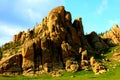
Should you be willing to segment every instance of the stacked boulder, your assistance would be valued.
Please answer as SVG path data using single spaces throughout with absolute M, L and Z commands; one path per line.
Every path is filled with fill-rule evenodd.
M 74 72 L 78 71 L 79 67 L 78 63 L 79 62 L 75 61 L 69 59 L 67 60 L 66 61 L 66 68 L 65 66 L 66 71 L 70 72 Z
M 88 54 L 87 50 L 85 50 L 81 52 L 81 62 L 80 66 L 81 64 L 81 69 L 86 70 L 86 71 L 89 70 L 89 63 Z
M 101 74 L 105 72 L 106 72 L 106 68 L 100 63 L 95 60 L 94 57 L 91 57 L 90 60 L 90 64 L 93 71 L 97 76 L 97 74 Z

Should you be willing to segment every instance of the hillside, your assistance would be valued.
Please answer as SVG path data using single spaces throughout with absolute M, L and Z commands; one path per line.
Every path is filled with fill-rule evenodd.
M 42 22 L 35 26 L 32 30 L 28 29 L 26 32 L 24 31 L 17 33 L 19 34 L 14 35 L 14 37 L 12 41 L 3 45 L 0 49 L 1 56 L 0 67 L 0 73 L 3 74 L 14 74 L 33 75 L 35 74 L 38 75 L 46 73 L 50 73 L 53 76 L 61 76 L 60 69 L 64 70 L 64 69 L 68 72 L 75 72 L 83 70 L 87 71 L 92 70 L 95 74 L 99 74 L 103 73 L 107 71 L 107 68 L 103 65 L 100 57 L 103 57 L 100 55 L 104 55 L 104 50 L 109 49 L 109 48 L 111 44 L 106 41 L 106 39 L 111 39 L 111 41 L 115 41 L 109 37 L 104 37 L 105 34 L 101 37 L 96 34 L 95 32 L 91 32 L 90 34 L 85 35 L 84 32 L 84 28 L 82 24 L 82 18 L 79 18 L 75 19 L 73 23 L 72 22 L 71 13 L 65 10 L 64 6 L 58 6 L 50 11 L 48 15 L 42 20 Z M 116 32 L 118 36 L 120 35 L 118 30 L 115 29 Z M 118 45 L 120 44 L 116 43 L 114 44 Z

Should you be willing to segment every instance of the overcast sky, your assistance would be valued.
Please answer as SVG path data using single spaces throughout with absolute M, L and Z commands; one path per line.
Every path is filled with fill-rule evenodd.
M 14 34 L 16 34 L 20 31 L 27 30 L 28 28 L 33 29 L 33 27 L 37 24 L 35 23 L 40 23 L 43 18 L 48 14 L 51 9 L 57 6 L 63 5 L 67 11 L 70 11 L 72 15 L 73 20 L 78 17 L 82 17 L 85 33 L 88 33 L 92 31 L 96 31 L 97 33 L 104 32 L 107 30 L 108 30 L 115 24 L 116 24 L 120 25 L 120 0 L 83 0 L 0 0 L 0 45 L 4 45 L 3 44 L 12 40 Z

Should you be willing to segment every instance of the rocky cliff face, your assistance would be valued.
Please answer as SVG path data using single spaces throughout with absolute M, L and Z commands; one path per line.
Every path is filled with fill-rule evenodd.
M 64 7 L 65 6 L 60 6 L 51 10 L 48 15 L 44 18 L 40 24 L 36 25 L 36 26 L 33 30 L 29 30 L 29 28 L 27 32 L 20 32 L 14 36 L 13 42 L 5 44 L 2 48 L 4 51 L 12 49 L 11 55 L 6 56 L 11 58 L 2 57 L 9 61 L 12 58 L 14 58 L 14 60 L 17 60 L 19 59 L 21 61 L 21 65 L 20 63 L 16 62 L 21 66 L 20 69 L 24 72 L 32 72 L 41 71 L 48 72 L 53 70 L 57 70 L 65 67 L 66 66 L 67 70 L 72 71 L 76 71 L 81 68 L 87 70 L 86 68 L 89 68 L 86 66 L 89 66 L 89 60 L 91 56 L 98 54 L 97 50 L 101 50 L 109 47 L 108 46 L 95 32 L 85 36 L 84 33 L 82 22 L 82 18 L 79 18 L 75 19 L 73 23 L 71 22 L 72 20 L 70 12 L 66 11 Z M 10 56 L 14 54 L 19 54 L 17 53 L 21 54 L 21 57 L 20 57 L 17 55 L 13 55 L 16 57 L 10 57 Z M 3 53 L 3 57 L 5 54 L 9 54 L 10 53 L 4 52 Z M 1 62 L 0 65 L 3 65 L 4 62 Z M 67 62 L 68 60 L 70 64 L 65 63 Z M 3 71 L 0 73 L 4 73 L 6 71 Z M 4 67 L 0 67 L 1 70 Z M 12 62 L 14 65 L 14 61 Z M 9 65 L 11 64 L 7 64 L 5 65 Z M 17 59 L 17 57 L 19 57 L 19 58 Z M 0 60 L 3 61 L 3 60 L 4 59 Z M 8 68 L 7 68 L 5 69 L 10 69 Z M 7 47 L 10 46 L 9 48 Z
M 101 50 L 105 49 L 109 47 L 103 40 L 102 38 L 98 36 L 95 32 L 91 32 L 90 34 L 86 35 L 87 39 L 89 43 L 92 47 L 93 48 L 98 51 Z
M 103 38 L 106 43 L 110 45 L 120 45 L 120 29 L 118 25 L 116 24 L 115 24 L 110 31 L 106 32 L 103 36 L 100 37 Z

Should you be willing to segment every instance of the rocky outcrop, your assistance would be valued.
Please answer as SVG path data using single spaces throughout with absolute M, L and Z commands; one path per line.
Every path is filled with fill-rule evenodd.
M 17 73 L 21 74 L 22 72 L 22 65 L 21 67 L 22 63 L 22 58 L 21 54 L 17 54 L 13 55 L 4 59 L 1 61 L 0 62 L 0 73 Z
M 16 46 L 19 46 L 25 43 L 30 40 L 34 37 L 33 30 L 28 29 L 25 33 L 24 31 L 17 33 L 19 34 L 14 35 L 13 40 L 14 44 L 17 43 L 18 45 Z
M 23 45 L 22 51 L 22 55 L 23 59 L 22 66 L 23 70 L 27 70 L 31 69 L 33 72 L 34 66 L 34 42 L 32 40 Z
M 71 57 L 76 58 L 74 57 L 78 54 L 77 53 L 72 47 L 72 45 L 71 47 L 69 43 L 65 43 L 65 41 L 63 41 L 61 45 L 62 54 L 62 58 L 65 59 Z
M 78 18 L 76 19 L 75 19 L 73 23 L 73 27 L 76 29 L 78 37 L 80 38 L 81 42 L 81 47 L 85 49 L 92 50 L 92 48 L 90 44 L 89 45 L 88 41 L 85 36 L 84 33 L 82 22 L 82 18 Z
M 106 68 L 100 63 L 95 60 L 94 57 L 91 57 L 90 60 L 90 64 L 94 73 L 97 74 L 101 74 L 105 72 L 106 72 Z
M 66 71 L 70 72 L 74 72 L 78 71 L 79 67 L 78 63 L 79 62 L 75 61 L 69 59 L 67 60 L 66 61 L 66 68 L 65 66 Z
M 67 21 L 71 21 L 69 20 L 69 16 L 71 14 L 65 11 L 63 6 L 59 6 L 61 7 L 58 7 L 54 9 L 49 13 L 47 17 L 45 17 L 40 25 L 37 25 L 42 27 L 33 28 L 35 29 L 33 31 L 36 31 L 33 33 L 37 34 L 35 39 L 34 37 L 33 40 L 29 40 L 31 39 L 30 36 L 30 32 L 31 32 L 29 29 L 26 34 L 26 39 L 24 40 L 28 41 L 24 43 L 23 52 L 22 51 L 23 59 L 23 65 L 22 63 L 23 70 L 25 70 L 29 68 L 36 68 L 40 65 L 43 65 L 47 63 L 47 64 L 51 64 L 54 66 L 51 68 L 59 68 L 61 65 L 61 68 L 63 63 L 62 60 L 62 56 L 65 56 L 63 55 L 62 55 L 61 51 L 61 47 L 62 41 L 65 41 L 65 37 L 67 36 L 67 29 L 65 27 L 66 24 L 64 23 L 65 21 L 65 15 L 68 15 L 66 22 Z M 46 69 L 45 71 L 47 71 L 47 68 L 47 67 L 43 69 Z M 34 42 L 36 41 L 36 38 L 38 43 Z M 70 23 L 72 22 L 68 22 Z M 72 41 L 72 38 L 71 39 Z M 29 65 L 26 65 L 27 64 Z
M 86 35 L 87 39 L 92 47 L 96 50 L 99 51 L 97 50 L 102 50 L 108 48 L 108 45 L 103 41 L 101 37 L 100 37 L 94 32 L 89 33 L 91 34 Z
M 87 50 L 83 50 L 85 51 L 82 51 L 81 56 L 81 64 L 80 62 L 81 69 L 85 70 L 89 70 L 89 61 L 88 54 Z
M 113 29 L 109 29 L 111 30 L 107 32 L 101 36 L 102 40 L 103 38 L 105 42 L 111 46 L 114 45 L 120 45 L 120 36 L 119 38 L 120 34 L 120 29 L 118 25 L 116 24 L 111 28 Z
M 78 71 L 79 69 L 88 70 L 90 64 L 89 63 L 90 56 L 93 56 L 92 52 L 93 53 L 95 54 L 99 49 L 101 50 L 109 47 L 105 44 L 103 40 L 99 37 L 97 35 L 95 32 L 93 32 L 85 37 L 82 23 L 82 18 L 76 18 L 72 24 L 72 20 L 70 12 L 66 11 L 64 7 L 65 6 L 58 6 L 50 11 L 48 15 L 42 20 L 42 22 L 35 26 L 33 30 L 28 29 L 26 32 L 20 32 L 14 36 L 14 38 L 11 45 L 15 47 L 8 48 L 6 46 L 9 46 L 9 42 L 5 47 L 7 51 L 11 49 L 11 54 L 15 51 L 13 51 L 17 46 L 18 50 L 14 53 L 18 53 L 19 52 L 22 56 L 22 61 L 20 66 L 22 67 L 23 73 L 26 72 L 26 73 L 31 72 L 35 73 L 37 71 L 42 71 L 46 73 L 47 73 L 54 70 L 64 69 L 64 67 L 67 71 L 74 72 Z M 8 55 L 7 57 L 11 56 L 12 55 Z M 6 60 L 10 60 L 10 58 L 9 58 Z M 20 52 L 18 51 L 21 50 Z
M 23 44 L 24 41 L 26 37 L 26 33 L 24 31 L 22 32 L 17 33 L 19 34 L 14 35 L 13 40 L 14 44 L 17 43 L 19 45 Z
M 120 53 L 114 53 L 112 57 L 111 56 L 111 60 L 116 61 L 120 61 Z

